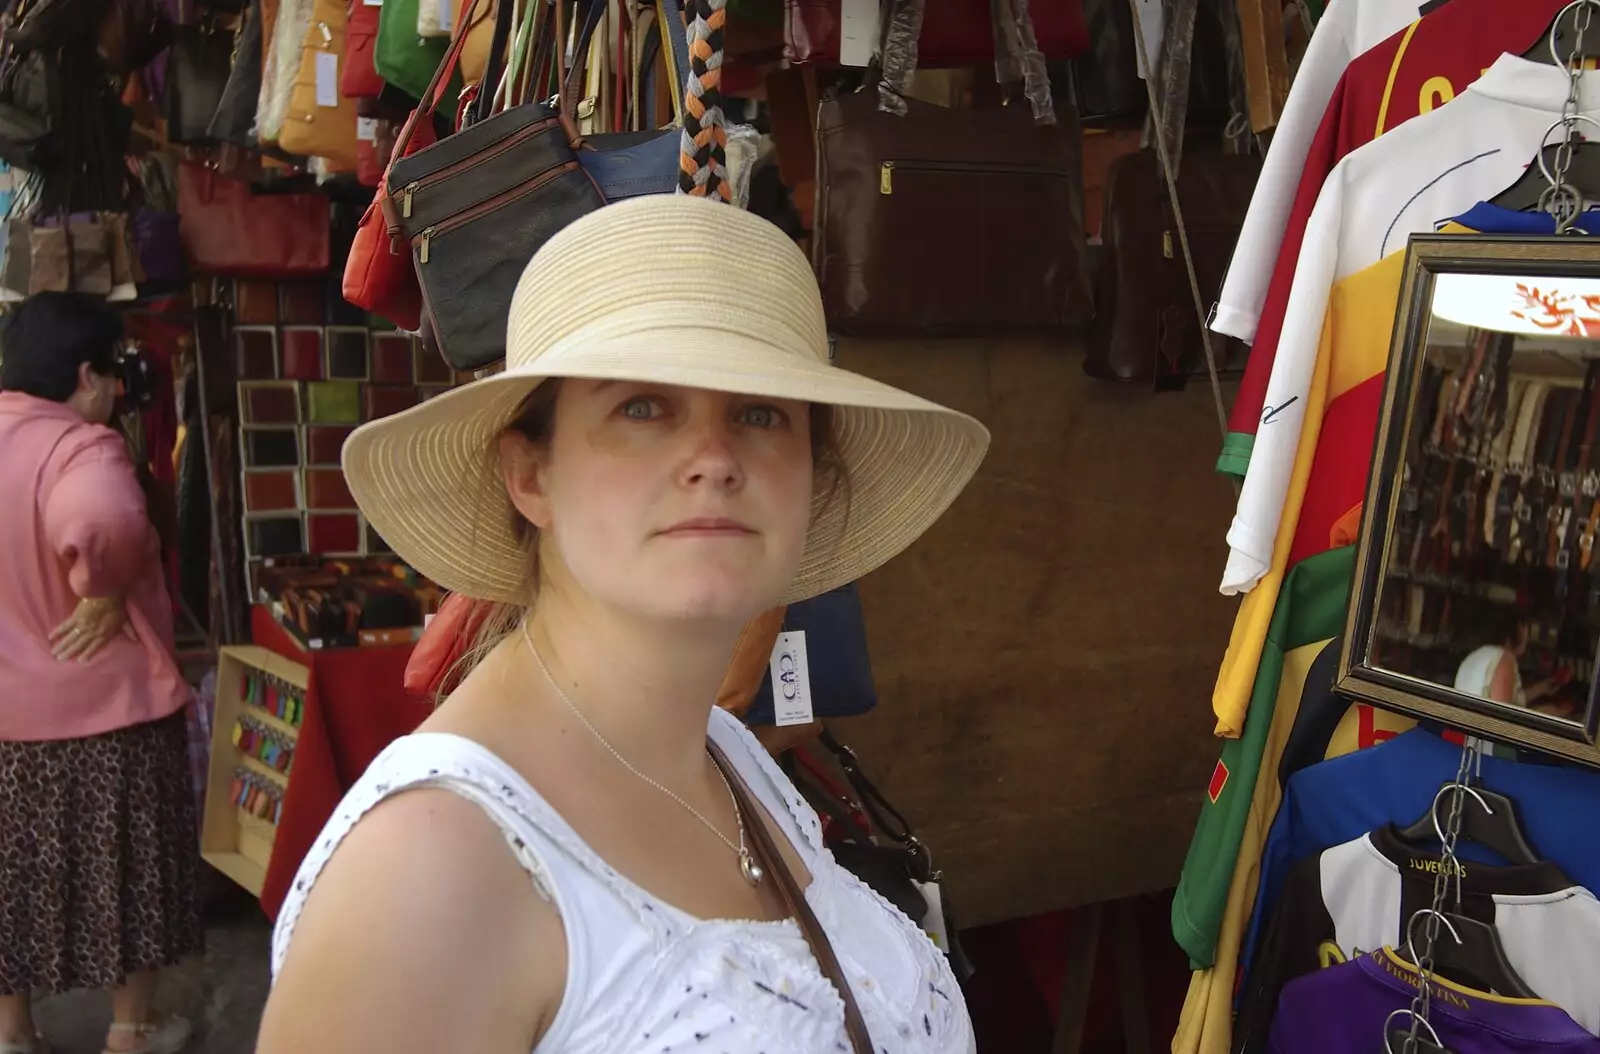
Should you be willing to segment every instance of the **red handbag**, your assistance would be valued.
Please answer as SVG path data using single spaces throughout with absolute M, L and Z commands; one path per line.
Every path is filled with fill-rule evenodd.
M 320 194 L 255 194 L 247 183 L 188 162 L 180 164 L 178 196 L 181 240 L 189 262 L 194 271 L 216 275 L 283 278 L 325 274 L 330 265 L 330 211 L 328 199 Z
M 995 58 L 990 0 L 931 0 L 927 5 L 918 45 L 917 68 L 967 68 L 993 63 Z M 785 0 L 785 58 L 794 63 L 837 64 L 840 51 L 841 0 Z M 1040 50 L 1046 60 L 1071 58 L 1089 51 L 1090 42 L 1080 0 L 1030 0 L 1029 12 Z
M 456 666 L 467 651 L 494 605 L 490 602 L 472 599 L 461 594 L 452 593 L 447 595 L 417 641 L 406 664 L 403 681 L 407 694 L 422 698 L 432 698 L 447 694 L 455 687 L 461 672 Z
M 372 202 L 363 214 L 346 261 L 342 282 L 342 295 L 351 304 L 378 315 L 403 329 L 414 331 L 420 328 L 422 296 L 410 248 L 391 237 L 380 203 L 386 195 L 387 173 L 386 168 Z M 419 119 L 405 149 L 405 157 L 433 143 L 437 140 L 432 119 Z
M 378 98 L 386 84 L 375 70 L 374 55 L 381 7 L 362 0 L 351 0 L 346 30 L 346 45 L 345 60 L 341 73 L 339 89 L 341 95 L 350 98 Z

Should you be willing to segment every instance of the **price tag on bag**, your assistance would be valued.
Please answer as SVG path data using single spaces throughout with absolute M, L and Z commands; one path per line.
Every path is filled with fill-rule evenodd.
M 779 727 L 810 723 L 814 718 L 805 635 L 803 630 L 780 632 L 777 638 L 769 664 L 773 691 L 775 725 Z
M 913 882 L 929 907 L 922 923 L 924 931 L 936 946 L 948 957 L 951 951 L 942 902 L 939 884 L 935 882 Z
M 339 104 L 339 57 L 335 52 L 319 51 L 315 55 L 315 99 L 317 107 L 328 108 L 337 108 Z
M 840 64 L 849 67 L 865 67 L 870 64 L 880 36 L 879 23 L 879 3 L 875 0 L 842 0 L 840 22 Z
M 357 135 L 358 141 L 375 143 L 377 139 L 377 119 L 358 117 L 357 122 Z

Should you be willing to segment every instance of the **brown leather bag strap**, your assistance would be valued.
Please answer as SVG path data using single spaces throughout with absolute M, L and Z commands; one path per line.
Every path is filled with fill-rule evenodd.
M 754 795 L 739 773 L 716 744 L 708 739 L 708 750 L 730 786 L 756 861 L 764 871 L 776 881 L 786 907 L 801 929 L 822 971 L 836 989 L 844 1005 L 845 1028 L 855 1054 L 874 1054 L 875 1049 L 856 1001 L 826 934 L 809 905 L 793 874 L 775 844 Z

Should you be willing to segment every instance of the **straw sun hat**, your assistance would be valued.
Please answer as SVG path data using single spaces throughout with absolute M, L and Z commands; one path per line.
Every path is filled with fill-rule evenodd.
M 735 207 L 675 194 L 632 199 L 591 212 L 553 237 L 526 266 L 509 307 L 506 369 L 359 428 L 345 443 L 342 460 L 349 487 L 368 520 L 403 559 L 440 585 L 474 598 L 527 601 L 528 554 L 515 536 L 515 515 L 496 464 L 495 438 L 511 423 L 528 394 L 549 377 L 652 382 L 740 394 L 832 404 L 840 453 L 850 480 L 849 500 L 817 501 L 802 563 L 785 601 L 795 602 L 860 578 L 908 547 L 946 510 L 974 474 L 988 445 L 988 432 L 977 420 L 910 394 L 830 365 L 823 311 L 816 283 L 803 253 L 775 226 Z

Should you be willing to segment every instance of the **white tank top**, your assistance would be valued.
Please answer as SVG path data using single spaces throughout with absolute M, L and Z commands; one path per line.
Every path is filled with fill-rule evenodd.
M 272 976 L 280 970 L 307 894 L 338 844 L 366 812 L 390 795 L 421 786 L 446 789 L 477 803 L 496 823 L 536 887 L 560 912 L 566 933 L 568 978 L 559 1011 L 535 1050 L 537 1054 L 834 1054 L 849 1051 L 840 997 L 820 969 L 795 921 L 699 920 L 655 897 L 609 867 L 535 790 L 501 759 L 474 741 L 446 734 L 416 734 L 395 741 L 376 759 L 342 802 L 303 862 L 280 911 L 272 942 Z M 834 861 L 822 844 L 819 818 L 739 719 L 714 707 L 707 731 L 779 825 L 814 878 L 805 898 L 828 934 L 879 1054 L 975 1054 L 976 1043 L 963 998 L 944 956 L 911 920 Z

